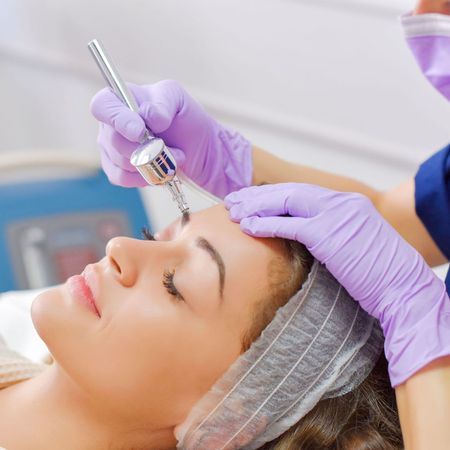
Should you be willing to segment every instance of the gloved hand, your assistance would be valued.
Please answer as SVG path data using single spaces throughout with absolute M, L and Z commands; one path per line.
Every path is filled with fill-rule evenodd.
M 127 84 L 134 95 L 139 106 L 139 114 L 133 112 L 123 105 L 112 91 L 106 87 L 95 95 L 91 103 L 92 114 L 101 122 L 98 138 L 98 142 L 101 148 L 101 157 L 103 169 L 112 183 L 128 187 L 141 187 L 147 185 L 129 160 L 131 155 L 144 135 L 145 126 L 154 135 L 163 139 L 171 149 L 179 167 L 191 179 L 210 192 L 222 198 L 228 193 L 251 184 L 252 176 L 252 157 L 251 144 L 238 133 L 227 129 L 216 121 L 175 81 L 167 80 L 151 85 L 142 86 Z
M 418 370 L 437 358 L 450 354 L 450 302 L 443 282 L 438 279 L 422 258 L 379 214 L 369 199 L 359 194 L 337 192 L 311 185 L 290 183 L 247 188 L 229 195 L 224 199 L 232 220 L 240 222 L 241 229 L 251 235 L 259 237 L 279 237 L 303 242 L 316 259 L 325 264 L 328 269 L 367 312 L 379 320 L 385 335 L 385 353 L 388 360 L 391 383 L 396 386 L 402 383 Z

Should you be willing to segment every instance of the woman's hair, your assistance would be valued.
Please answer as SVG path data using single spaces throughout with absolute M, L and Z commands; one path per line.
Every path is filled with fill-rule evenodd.
M 267 293 L 256 305 L 253 311 L 253 315 L 251 325 L 244 335 L 242 341 L 242 352 L 246 351 L 273 319 L 278 308 L 282 307 L 300 288 L 303 283 L 306 279 L 314 261 L 312 256 L 303 245 L 295 241 L 279 239 L 278 240 L 282 248 L 282 253 L 274 258 L 270 261 L 268 271 L 269 275 Z
M 382 354 L 374 369 L 362 384 L 352 391 L 339 397 L 322 400 L 304 417 L 294 426 L 274 441 L 266 444 L 259 450 L 397 450 L 403 447 L 394 391 L 390 386 L 385 358 Z M 254 308 L 252 324 L 243 337 L 242 343 L 243 351 L 247 350 L 273 318 L 278 308 L 282 306 L 298 291 L 305 280 L 313 264 L 313 258 L 303 245 L 292 241 L 285 240 L 280 242 L 283 247 L 283 254 L 272 261 L 269 268 L 270 276 L 268 294 Z
M 342 396 L 328 399 L 322 400 L 302 419 L 277 439 L 264 445 L 260 450 L 398 450 L 403 449 L 403 445 L 394 392 L 390 385 L 388 376 L 386 360 L 382 354 L 376 366 L 363 383 L 354 390 Z

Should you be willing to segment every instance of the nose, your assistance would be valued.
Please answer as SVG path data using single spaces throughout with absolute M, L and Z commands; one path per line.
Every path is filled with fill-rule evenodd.
M 112 267 L 116 271 L 118 279 L 123 286 L 128 287 L 132 287 L 136 282 L 138 277 L 140 248 L 139 244 L 142 245 L 142 241 L 135 239 L 124 237 L 115 237 L 109 241 L 106 247 L 106 255 L 109 259 Z

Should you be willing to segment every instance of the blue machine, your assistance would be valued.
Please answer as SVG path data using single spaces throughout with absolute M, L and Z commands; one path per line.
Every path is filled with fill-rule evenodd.
M 93 175 L 59 180 L 18 183 L 0 186 L 0 292 L 11 290 L 39 288 L 64 282 L 69 276 L 80 273 L 88 263 L 95 262 L 104 256 L 106 243 L 114 236 L 123 236 L 140 237 L 142 227 L 151 227 L 138 191 L 134 189 L 125 189 L 111 185 L 103 173 L 99 171 Z

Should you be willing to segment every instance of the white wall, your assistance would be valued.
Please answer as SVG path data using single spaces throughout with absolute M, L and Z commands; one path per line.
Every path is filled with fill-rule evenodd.
M 413 174 L 418 163 L 450 139 L 450 107 L 422 78 L 404 42 L 398 20 L 399 14 L 414 4 L 413 0 L 143 0 L 114 1 L 98 0 L 60 1 L 3 0 L 0 21 L 0 99 L 0 151 L 36 148 L 53 148 L 90 153 L 95 151 L 96 125 L 88 110 L 89 99 L 103 84 L 85 45 L 94 37 L 101 38 L 126 78 L 136 82 L 152 82 L 162 78 L 176 78 L 218 118 L 243 132 L 256 143 L 287 158 L 357 177 L 379 188 L 388 187 Z M 174 208 L 163 206 L 157 223 L 165 223 L 177 213 Z M 151 201 L 165 205 L 166 193 L 153 192 Z

